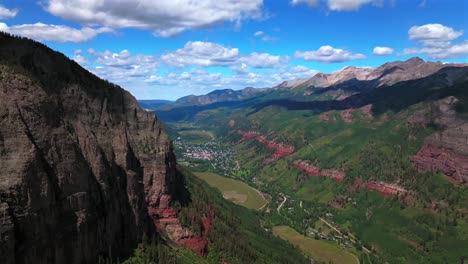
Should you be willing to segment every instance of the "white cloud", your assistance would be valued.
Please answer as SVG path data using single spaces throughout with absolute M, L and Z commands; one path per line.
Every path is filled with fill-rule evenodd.
M 178 67 L 183 67 L 193 65 L 208 67 L 209 66 L 226 66 L 234 64 L 239 59 L 239 50 L 236 48 L 227 48 L 221 45 L 212 42 L 190 41 L 185 44 L 184 48 L 178 49 L 175 51 L 167 53 L 161 56 L 161 60 L 167 64 Z
M 319 71 L 311 69 L 305 66 L 299 65 L 294 67 L 293 67 L 288 71 L 283 73 L 282 76 L 282 80 L 291 80 L 300 79 L 309 78 L 315 75 Z
M 459 57 L 464 56 L 468 56 L 468 40 L 460 43 L 454 44 L 447 47 L 432 47 L 412 48 L 408 48 L 403 51 L 403 55 L 424 54 L 434 59 L 450 59 Z
M 369 4 L 373 4 L 374 6 L 383 7 L 385 0 L 326 0 L 328 9 L 332 11 L 357 11 L 364 5 Z M 302 4 L 306 4 L 310 7 L 315 7 L 319 6 L 320 0 L 290 0 L 290 5 L 294 6 Z M 391 0 L 390 3 L 392 6 L 393 1 Z
M 355 11 L 359 10 L 362 5 L 373 3 L 377 5 L 381 5 L 383 1 L 369 0 L 328 0 L 328 8 L 333 11 Z
M 247 64 L 243 63 L 239 64 L 241 65 L 235 65 L 229 68 L 235 73 L 240 75 L 247 74 L 250 72 L 250 69 Z
M 76 54 L 72 59 L 79 64 L 83 66 L 89 64 L 89 62 L 85 57 L 80 54 Z
M 5 7 L 2 5 L 0 5 L 0 19 L 9 19 L 15 17 L 17 15 L 18 11 L 17 9 L 9 9 Z
M 451 42 L 464 34 L 463 30 L 457 31 L 450 27 L 439 24 L 428 24 L 420 26 L 414 26 L 410 28 L 408 32 L 410 40 L 416 40 L 420 45 L 420 47 L 416 47 L 404 49 L 402 55 L 423 54 L 435 59 L 450 59 L 468 55 L 468 41 L 466 40 L 455 44 Z
M 324 63 L 333 63 L 342 62 L 359 59 L 364 59 L 368 58 L 364 55 L 359 53 L 354 53 L 350 51 L 342 49 L 332 47 L 332 46 L 327 45 L 325 46 L 321 46 L 318 50 L 314 51 L 304 51 L 306 52 L 298 51 L 295 54 L 295 58 L 301 58 L 307 61 L 316 61 Z
M 290 5 L 294 5 L 293 6 L 301 4 L 305 4 L 311 7 L 314 7 L 318 6 L 319 2 L 318 0 L 291 0 L 290 3 Z
M 262 38 L 260 39 L 266 42 L 275 42 L 279 39 L 278 38 L 269 36 L 265 34 L 266 33 L 262 31 L 258 31 L 254 33 L 254 36 L 257 37 Z
M 244 62 L 253 67 L 258 68 L 281 67 L 288 64 L 288 58 L 283 56 L 277 56 L 271 55 L 267 53 L 257 53 L 255 52 L 243 57 L 239 59 L 239 61 Z
M 69 20 L 75 21 L 85 25 L 99 25 L 114 28 L 134 28 L 152 30 L 157 36 L 167 37 L 176 35 L 186 30 L 193 29 L 197 29 L 209 27 L 226 21 L 240 24 L 241 20 L 250 19 L 259 19 L 263 17 L 262 9 L 263 7 L 263 0 L 205 0 L 198 1 L 188 0 L 141 0 L 137 1 L 131 0 L 101 0 L 97 1 L 81 0 L 46 0 L 45 9 L 52 14 L 63 18 Z
M 258 37 L 256 36 L 260 36 L 264 35 L 264 32 L 263 31 L 258 31 L 254 33 L 254 36 Z
M 168 65 L 177 67 L 198 66 L 204 67 L 221 66 L 233 66 L 240 65 L 243 63 L 255 68 L 260 68 L 279 67 L 288 63 L 288 58 L 283 56 L 277 56 L 266 53 L 252 53 L 248 55 L 242 55 L 237 48 L 229 48 L 219 44 L 210 42 L 192 41 L 186 43 L 184 47 L 171 52 L 166 53 L 161 56 L 161 61 Z
M 450 27 L 445 26 L 440 24 L 428 24 L 420 26 L 414 26 L 410 28 L 408 32 L 409 38 L 411 40 L 421 41 L 425 46 L 439 47 L 443 47 L 449 45 L 451 41 L 463 35 L 463 30 L 457 31 Z
M 127 68 L 132 68 L 135 66 L 147 66 L 154 67 L 156 64 L 156 59 L 154 56 L 138 54 L 133 56 L 128 50 L 123 50 L 118 53 L 110 52 L 112 51 L 107 50 L 103 52 L 98 52 L 92 49 L 87 52 L 97 57 L 96 58 L 96 62 L 104 66 L 116 67 Z
M 382 47 L 378 46 L 373 49 L 373 54 L 376 55 L 382 56 L 387 55 L 389 55 L 393 53 L 394 51 L 395 50 L 389 47 Z
M 157 70 L 158 63 L 156 57 L 149 55 L 138 54 L 134 55 L 128 50 L 123 50 L 119 52 L 112 52 L 108 50 L 101 52 L 92 49 L 88 49 L 88 54 L 92 59 L 93 63 L 99 66 L 89 69 L 94 73 L 101 77 L 117 83 L 122 83 L 149 78 L 148 76 L 154 75 Z M 79 54 L 74 57 L 81 56 L 81 54 Z
M 112 30 L 104 27 L 100 28 L 93 28 L 87 27 L 80 29 L 75 29 L 67 26 L 61 25 L 57 25 L 45 24 L 41 23 L 29 24 L 15 25 L 10 27 L 4 23 L 0 23 L 0 30 L 16 35 L 24 36 L 30 38 L 40 41 L 63 42 L 84 42 L 89 40 L 93 38 L 100 33 L 111 32 Z

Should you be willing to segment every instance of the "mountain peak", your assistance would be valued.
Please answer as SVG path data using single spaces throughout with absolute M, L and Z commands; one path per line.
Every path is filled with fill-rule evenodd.
M 409 59 L 405 62 L 421 63 L 424 63 L 425 61 L 419 57 L 413 57 Z

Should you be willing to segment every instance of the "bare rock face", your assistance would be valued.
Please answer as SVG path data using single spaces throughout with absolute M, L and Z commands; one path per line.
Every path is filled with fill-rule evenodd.
M 175 159 L 170 141 L 155 116 L 142 110 L 132 96 L 122 89 L 97 78 L 63 56 L 29 40 L 20 40 L 2 36 L 2 49 L 17 52 L 10 58 L 7 52 L 0 54 L 0 246 L 1 262 L 6 264 L 35 263 L 97 263 L 98 256 L 127 256 L 146 233 L 150 237 L 155 231 L 147 209 L 149 204 L 158 205 L 163 195 L 174 195 L 180 186 L 175 172 Z
M 458 116 L 454 108 L 459 99 L 451 96 L 434 102 L 430 105 L 429 109 L 424 109 L 417 112 L 409 118 L 408 123 L 425 125 L 431 123 L 436 125 L 442 129 L 425 138 L 423 146 L 416 155 L 409 158 L 417 170 L 421 172 L 440 171 L 450 178 L 455 183 L 464 183 L 468 182 L 468 122 Z
M 417 154 L 411 157 L 411 160 L 418 171 L 423 172 L 435 171 L 439 171 L 443 173 L 451 179 L 454 183 L 459 184 L 468 182 L 468 158 L 454 153 L 445 149 L 437 148 L 429 146 L 423 146 Z

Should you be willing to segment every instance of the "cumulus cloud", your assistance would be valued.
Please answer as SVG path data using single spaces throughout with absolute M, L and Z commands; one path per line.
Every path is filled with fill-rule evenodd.
M 424 54 L 434 59 L 450 59 L 468 55 L 468 41 L 464 41 L 457 43 L 451 43 L 464 34 L 463 30 L 457 31 L 450 27 L 439 24 L 427 24 L 420 26 L 413 26 L 408 30 L 409 39 L 416 41 L 419 45 L 419 47 L 408 48 L 403 51 L 402 55 Z
M 370 0 L 328 0 L 328 8 L 333 11 L 355 11 L 359 10 L 362 5 L 373 3 L 380 6 L 382 1 Z
M 211 42 L 191 41 L 186 43 L 184 47 L 175 51 L 167 53 L 161 56 L 161 60 L 167 64 L 178 67 L 183 67 L 193 65 L 208 67 L 209 66 L 228 66 L 233 64 L 239 59 L 239 50 L 236 48 L 227 48 L 221 45 Z
M 171 52 L 166 53 L 161 56 L 161 61 L 168 65 L 177 67 L 198 66 L 206 67 L 217 66 L 231 66 L 240 65 L 244 63 L 252 67 L 259 68 L 279 67 L 280 66 L 288 63 L 288 58 L 283 56 L 277 56 L 266 53 L 253 53 L 246 55 L 241 54 L 237 48 L 229 48 L 219 44 L 210 42 L 192 41 L 186 43 L 184 47 Z
M 17 15 L 18 11 L 17 9 L 9 9 L 5 7 L 2 5 L 0 5 L 0 19 L 9 19 L 15 17 Z
M 263 0 L 205 0 L 201 1 L 185 0 L 160 0 L 156 1 L 152 0 L 140 0 L 136 3 L 132 0 L 104 0 L 96 1 L 74 0 L 45 0 L 45 9 L 52 14 L 70 20 L 86 25 L 97 25 L 114 28 L 134 28 L 151 30 L 156 35 L 163 37 L 168 37 L 176 35 L 186 30 L 193 29 L 197 29 L 209 27 L 226 21 L 235 23 L 240 25 L 241 21 L 247 19 L 259 19 L 264 16 L 262 12 L 263 4 Z
M 436 47 L 443 47 L 449 44 L 453 40 L 463 35 L 463 30 L 457 31 L 450 27 L 445 26 L 440 24 L 428 24 L 420 26 L 414 26 L 410 28 L 408 32 L 409 38 L 411 40 L 421 41 L 425 46 Z
M 284 80 L 290 80 L 301 79 L 310 78 L 314 76 L 318 71 L 307 67 L 305 66 L 299 65 L 293 67 L 288 71 L 283 72 L 281 75 L 281 79 Z
M 305 4 L 311 7 L 314 7 L 318 6 L 319 2 L 318 0 L 291 0 L 290 3 L 290 5 L 294 5 L 293 6 L 301 4 Z
M 456 44 L 451 44 L 447 47 L 433 47 L 411 48 L 404 49 L 402 54 L 405 55 L 420 54 L 424 54 L 434 59 L 450 59 L 457 58 L 463 56 L 468 56 L 468 41 L 464 41 Z
M 373 49 L 373 53 L 374 55 L 383 56 L 392 54 L 394 51 L 395 50 L 389 47 L 382 47 L 378 46 Z
M 324 63 L 335 63 L 368 58 L 364 55 L 359 53 L 354 53 L 350 51 L 342 49 L 332 47 L 332 46 L 327 45 L 325 46 L 321 46 L 318 50 L 314 51 L 304 51 L 306 52 L 298 51 L 295 54 L 295 58 L 301 58 L 307 61 L 316 61 Z
M 137 54 L 135 55 L 126 49 L 119 52 L 112 52 L 108 50 L 101 52 L 92 49 L 88 49 L 88 54 L 92 59 L 94 64 L 99 65 L 93 68 L 90 68 L 91 71 L 101 77 L 117 83 L 123 83 L 138 79 L 144 79 L 153 74 L 157 71 L 156 67 L 158 66 L 157 57 L 150 55 Z M 74 56 L 82 56 L 80 53 Z
M 91 49 L 87 52 L 97 57 L 96 58 L 96 62 L 104 66 L 116 67 L 125 68 L 131 68 L 137 66 L 154 67 L 156 64 L 156 57 L 149 55 L 138 54 L 136 55 L 132 55 L 131 52 L 125 49 L 117 53 L 107 50 L 103 52 L 99 52 Z
M 43 23 L 15 25 L 11 27 L 4 23 L 0 23 L 0 30 L 11 33 L 11 34 L 18 35 L 34 39 L 40 41 L 63 42 L 84 42 L 95 37 L 97 34 L 113 31 L 109 28 L 103 27 L 99 28 L 95 28 L 85 27 L 81 29 L 77 29 L 62 25 L 43 24 Z
M 257 53 L 255 52 L 250 54 L 239 59 L 239 61 L 244 62 L 253 67 L 257 68 L 261 68 L 280 67 L 288 64 L 288 58 L 284 56 L 279 56 L 271 55 L 267 53 Z
M 235 73 L 240 75 L 247 74 L 250 72 L 250 69 L 248 65 L 244 63 L 239 64 L 241 65 L 235 65 L 229 68 Z

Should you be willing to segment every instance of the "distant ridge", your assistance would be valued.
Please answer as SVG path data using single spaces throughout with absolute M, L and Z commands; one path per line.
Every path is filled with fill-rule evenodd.
M 468 67 L 468 64 L 453 64 L 438 62 L 425 61 L 417 56 L 404 61 L 399 61 L 389 62 L 375 68 L 347 66 L 341 70 L 328 74 L 319 72 L 310 78 L 285 81 L 271 88 L 256 88 L 248 87 L 241 90 L 223 89 L 213 91 L 205 95 L 189 95 L 176 100 L 175 105 L 206 105 L 218 102 L 237 101 L 243 100 L 259 94 L 280 89 L 313 88 L 331 88 L 335 87 L 339 88 L 352 86 L 359 83 L 363 90 L 376 88 L 385 85 L 392 85 L 404 81 L 408 81 L 426 77 L 448 67 Z

